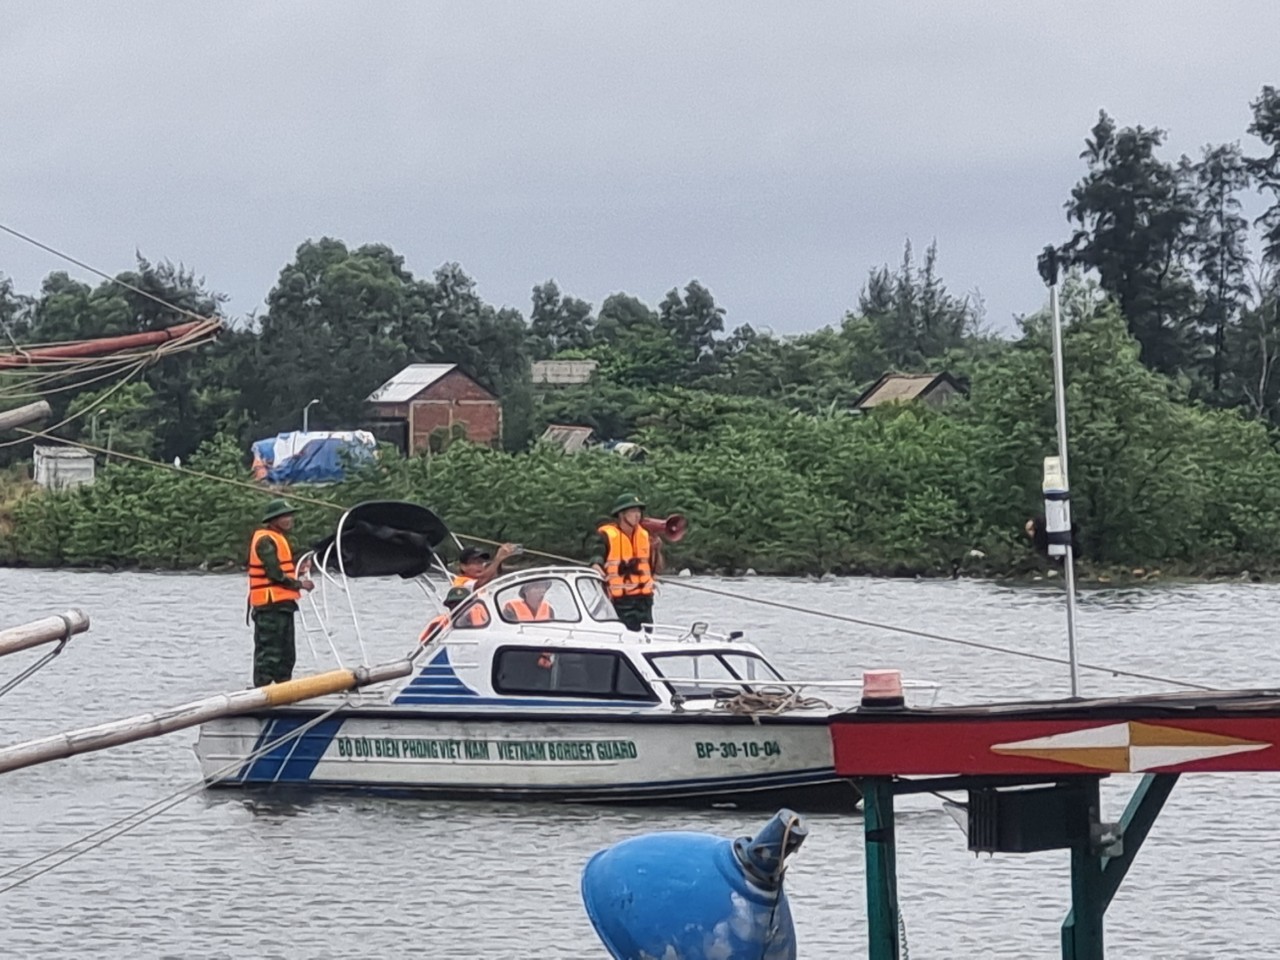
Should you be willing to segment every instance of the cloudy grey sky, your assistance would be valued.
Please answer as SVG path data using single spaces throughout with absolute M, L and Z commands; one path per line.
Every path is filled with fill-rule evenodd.
M 1264 83 L 1280 84 L 1280 2 L 1253 2 L 841 2 L 368 2 L 59 2 L 7 0 L 0 37 L 0 218 L 111 273 L 131 266 L 133 253 L 184 262 L 229 296 L 232 316 L 256 310 L 300 241 L 323 236 L 391 244 L 419 275 L 450 259 L 461 262 L 488 301 L 528 309 L 530 286 L 553 276 L 565 291 L 597 303 L 619 289 L 656 303 L 667 289 L 698 277 L 728 310 L 728 320 L 792 333 L 840 320 L 873 265 L 897 261 L 907 237 L 920 249 L 937 238 L 943 277 L 955 291 L 981 290 L 994 328 L 1044 300 L 1034 263 L 1039 248 L 1067 235 L 1061 206 L 1083 168 L 1077 154 L 1101 106 L 1123 122 L 1168 128 L 1171 154 L 1246 136 L 1250 101 Z M 28 293 L 60 262 L 0 234 L 0 269 Z

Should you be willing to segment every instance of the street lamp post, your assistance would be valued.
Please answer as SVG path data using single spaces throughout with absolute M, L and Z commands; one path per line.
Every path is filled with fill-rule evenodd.
M 302 432 L 308 432 L 309 416 L 309 411 L 312 406 L 320 402 L 318 398 L 316 398 L 309 401 L 304 407 L 302 413 Z

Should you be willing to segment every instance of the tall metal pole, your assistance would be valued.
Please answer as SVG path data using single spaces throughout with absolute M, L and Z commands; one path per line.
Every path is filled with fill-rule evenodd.
M 1054 386 L 1055 394 L 1058 455 L 1060 463 L 1063 489 L 1069 491 L 1069 475 L 1064 370 L 1058 275 L 1058 252 L 1050 248 L 1042 259 L 1041 271 L 1050 287 L 1050 300 L 1052 323 Z M 1070 669 L 1071 697 L 1079 697 L 1079 672 L 1075 628 L 1075 603 L 1076 599 L 1073 548 L 1071 534 L 1070 514 L 1068 508 L 1064 568 L 1067 597 L 1067 626 Z

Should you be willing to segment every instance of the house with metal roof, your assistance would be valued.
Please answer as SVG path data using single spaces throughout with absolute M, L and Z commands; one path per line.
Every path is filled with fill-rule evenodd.
M 546 428 L 539 439 L 558 448 L 565 453 L 577 453 L 587 449 L 593 439 L 593 430 L 590 426 L 555 424 L 550 424 Z
M 945 371 L 941 373 L 911 374 L 885 373 L 854 402 L 854 409 L 867 409 L 887 403 L 917 401 L 925 402 L 931 406 L 941 406 L 953 397 L 966 394 L 963 385 Z
M 403 424 L 404 446 L 408 453 L 413 454 L 429 450 L 433 436 L 443 441 L 463 436 L 472 442 L 497 446 L 502 440 L 502 410 L 499 398 L 454 364 L 411 364 L 373 391 L 367 399 L 378 422 Z

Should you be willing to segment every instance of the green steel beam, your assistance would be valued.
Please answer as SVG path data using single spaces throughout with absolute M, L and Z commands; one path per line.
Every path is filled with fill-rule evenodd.
M 870 960 L 899 960 L 899 917 L 896 870 L 896 849 L 893 781 L 888 778 L 874 778 L 861 781 L 859 785 L 863 794 L 869 955 Z
M 1119 856 L 1103 858 L 1104 911 L 1109 906 L 1181 774 L 1146 774 L 1128 803 L 1120 821 L 1119 829 L 1123 847 Z
M 1061 928 L 1062 960 L 1103 960 L 1105 955 L 1104 946 L 1103 923 L 1106 905 L 1105 901 L 1101 858 L 1094 850 L 1092 840 L 1087 839 L 1071 847 L 1071 878 L 1072 908 Z M 1080 786 L 1078 802 L 1087 806 L 1087 823 L 1094 824 L 1099 823 L 1099 780 L 1092 779 Z
M 1065 960 L 1101 960 L 1104 956 L 1103 920 L 1105 913 L 1144 842 L 1178 779 L 1180 774 L 1147 774 L 1143 779 L 1127 805 L 1119 825 L 1122 852 L 1114 856 L 1102 856 L 1091 845 L 1074 847 L 1071 853 L 1072 875 L 1072 908 L 1062 927 L 1062 955 Z M 1091 805 L 1090 823 L 1099 822 L 1097 785 L 1095 781 L 1086 800 Z

